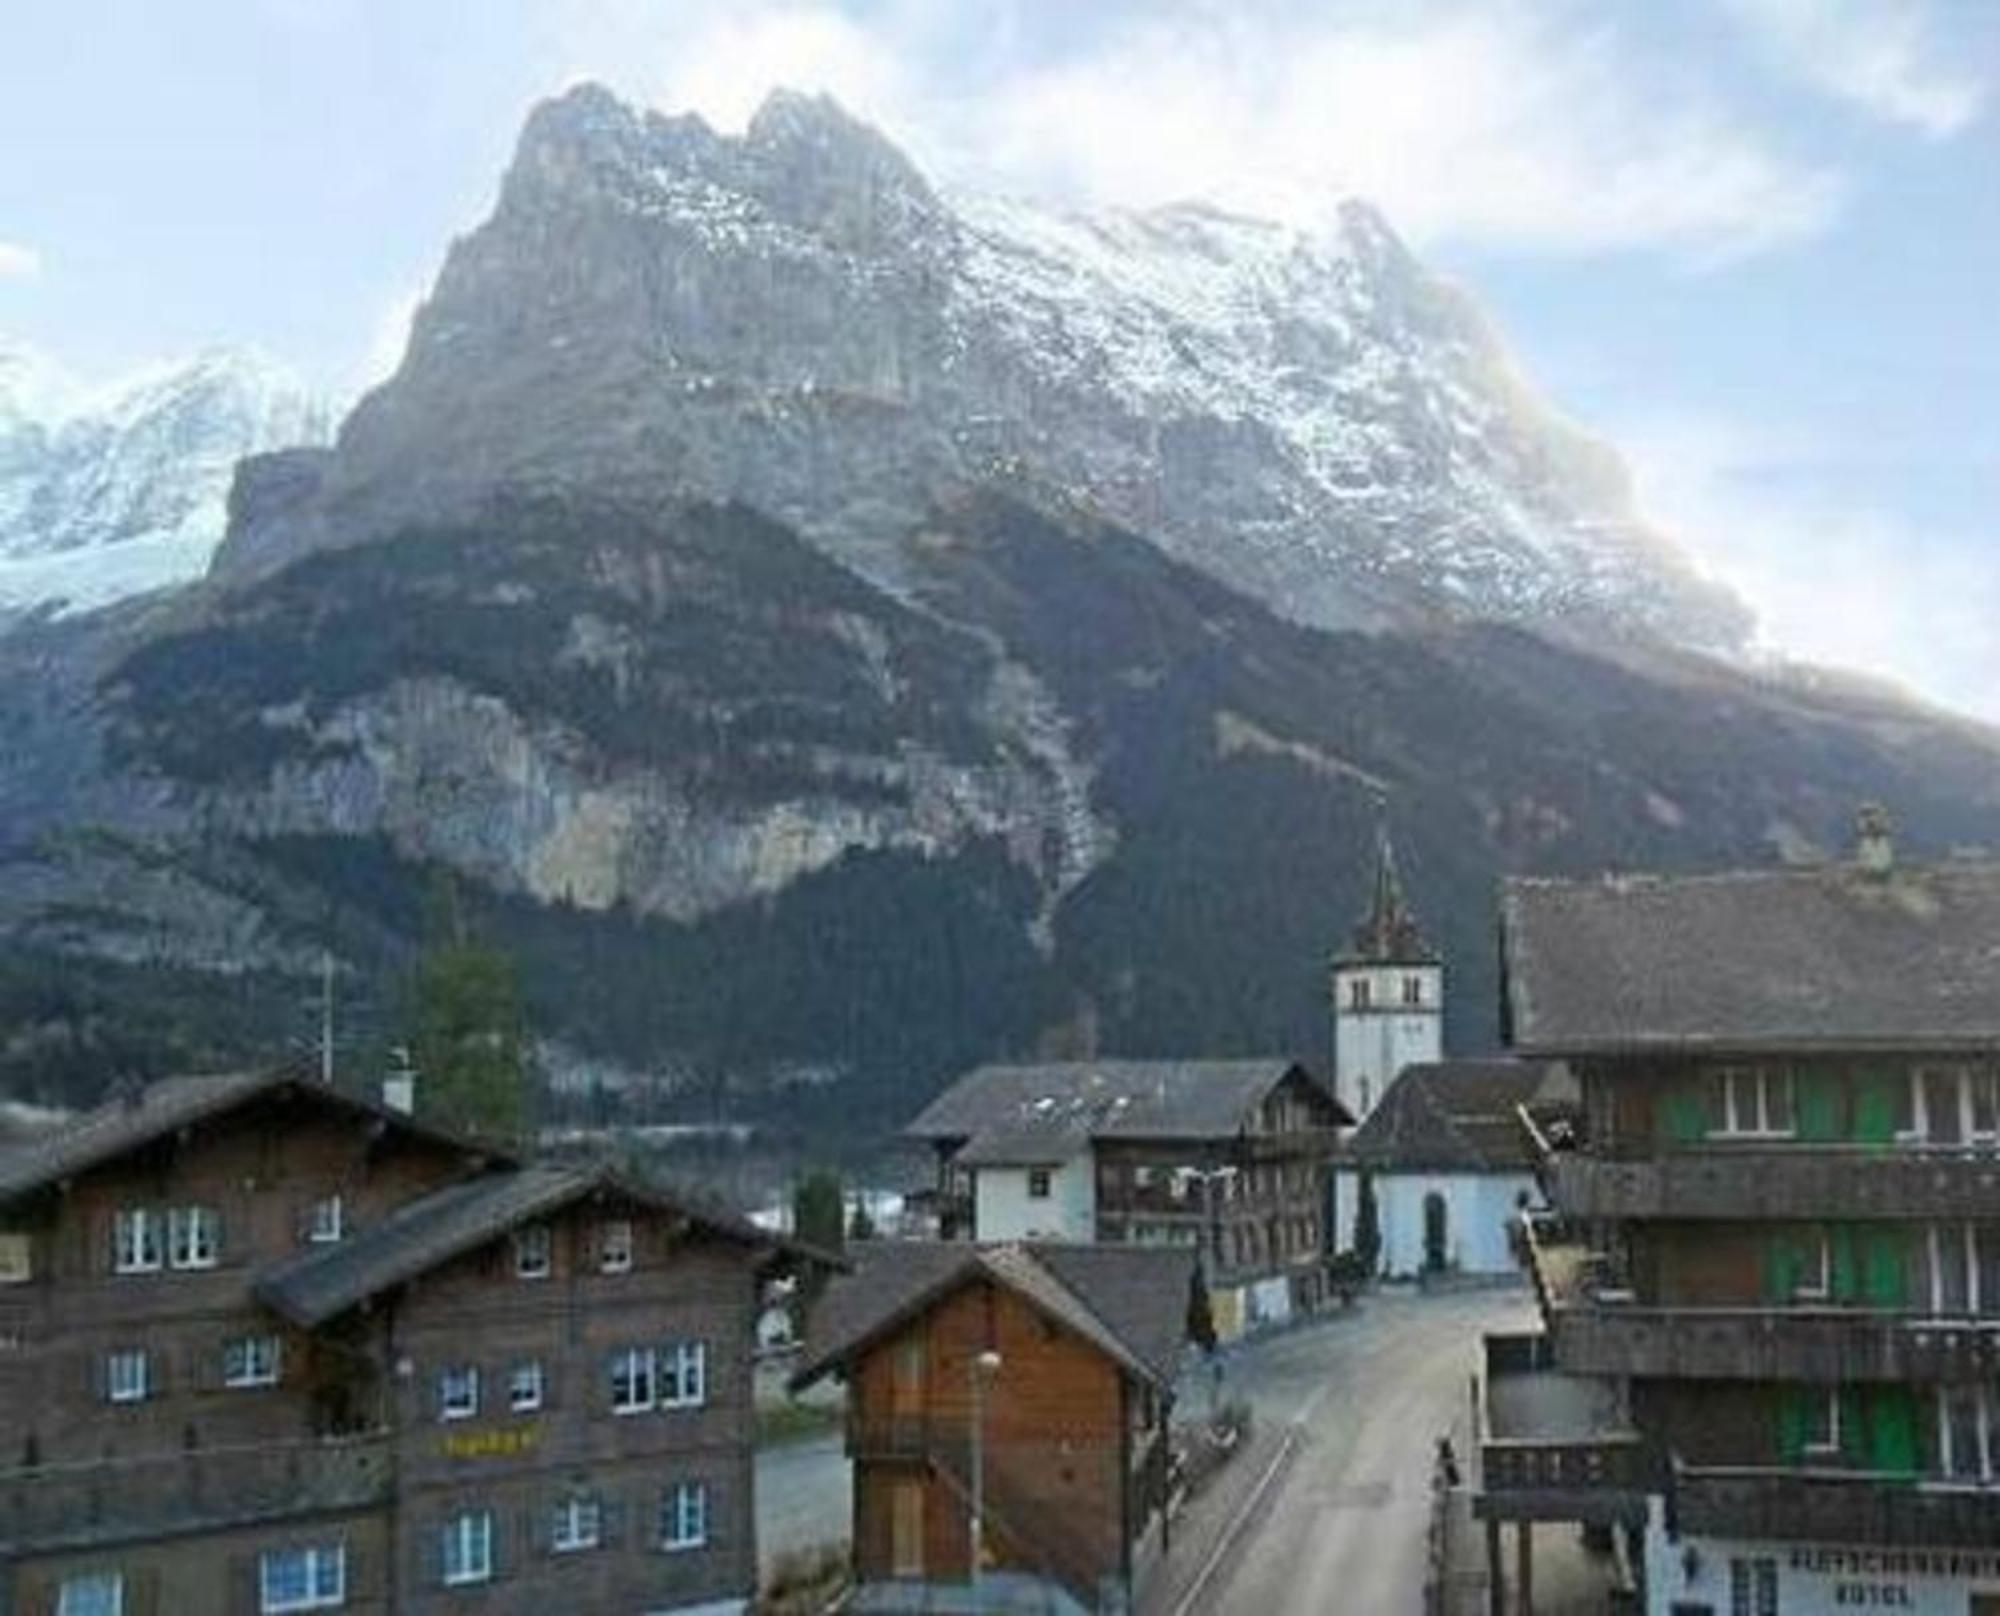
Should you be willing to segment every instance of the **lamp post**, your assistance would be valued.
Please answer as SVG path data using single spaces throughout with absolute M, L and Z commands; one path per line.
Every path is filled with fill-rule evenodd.
M 984 1454 L 984 1394 L 987 1381 L 997 1374 L 1002 1364 L 1001 1355 L 990 1347 L 973 1356 L 969 1366 L 971 1397 L 971 1467 L 969 1519 L 971 1604 L 975 1612 L 983 1609 L 981 1578 L 983 1551 Z

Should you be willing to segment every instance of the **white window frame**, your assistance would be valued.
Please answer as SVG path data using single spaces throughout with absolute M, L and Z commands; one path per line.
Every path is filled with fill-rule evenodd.
M 1824 1396 L 1826 1413 L 1825 1426 L 1826 1435 L 1823 1441 L 1806 1440 L 1802 1445 L 1802 1454 L 1813 1456 L 1839 1455 L 1842 1448 L 1842 1429 L 1840 1388 L 1832 1384 L 1815 1388 Z
M 579 1493 L 565 1498 L 556 1506 L 551 1543 L 553 1553 L 574 1553 L 598 1548 L 602 1541 L 602 1504 L 596 1494 Z
M 706 1402 L 706 1358 L 705 1341 L 669 1342 L 661 1347 L 657 1357 L 657 1385 L 660 1407 L 670 1409 L 702 1407 Z
M 205 1271 L 218 1267 L 220 1242 L 219 1216 L 214 1208 L 197 1205 L 170 1208 L 167 1217 L 169 1267 L 182 1271 Z
M 598 1234 L 599 1266 L 600 1272 L 611 1274 L 629 1273 L 633 1267 L 635 1232 L 632 1219 L 608 1219 L 599 1224 Z
M 1996 1479 L 1996 1465 L 2000 1465 L 2000 1431 L 1995 1430 L 1996 1416 L 2000 1416 L 2000 1404 L 1984 1382 L 1939 1385 L 1934 1394 L 1940 1476 L 1948 1483 L 1988 1482 Z M 1953 1469 L 1953 1437 L 1948 1396 L 1954 1390 L 1970 1391 L 1974 1396 L 1976 1404 L 1975 1426 L 1980 1447 L 1975 1473 L 1961 1475 Z
M 445 1586 L 452 1587 L 475 1585 L 491 1581 L 494 1573 L 493 1537 L 494 1518 L 491 1510 L 469 1510 L 452 1517 L 442 1529 L 442 1579 Z
M 708 1488 L 703 1480 L 677 1482 L 667 1490 L 662 1500 L 661 1547 L 669 1552 L 683 1552 L 704 1547 L 708 1541 L 709 1508 Z
M 1721 1082 L 1723 1093 L 1723 1127 L 1708 1129 L 1708 1137 L 1724 1139 L 1788 1139 L 1797 1136 L 1797 1099 L 1795 1075 L 1788 1066 L 1751 1066 L 1717 1067 L 1708 1074 L 1709 1082 Z M 1789 1093 L 1791 1121 L 1780 1128 L 1771 1122 L 1771 1096 L 1774 1086 L 1780 1086 Z M 1743 1088 L 1750 1089 L 1750 1103 L 1744 1104 Z
M 516 1277 L 523 1280 L 538 1281 L 550 1278 L 553 1272 L 553 1235 L 550 1225 L 537 1223 L 525 1226 L 515 1232 L 513 1239 Z
M 150 1355 L 145 1348 L 113 1350 L 105 1355 L 105 1396 L 109 1403 L 123 1405 L 143 1403 L 152 1396 L 153 1386 Z
M 659 1367 L 655 1350 L 649 1347 L 635 1347 L 621 1350 L 614 1355 L 611 1364 L 611 1408 L 614 1415 L 633 1415 L 653 1410 L 658 1405 Z M 621 1401 L 619 1386 L 621 1378 L 627 1379 L 629 1395 Z
M 264 1616 L 277 1616 L 282 1613 L 338 1608 L 345 1604 L 346 1559 L 344 1542 L 313 1544 L 263 1551 L 258 1560 L 259 1611 Z M 302 1562 L 305 1574 L 305 1592 L 298 1594 L 272 1594 L 271 1573 L 280 1562 L 294 1559 Z
M 54 1616 L 124 1616 L 124 1578 L 122 1572 L 99 1570 L 72 1574 L 61 1578 Z
M 306 1241 L 313 1245 L 335 1244 L 343 1240 L 345 1230 L 343 1197 L 336 1192 L 312 1201 L 308 1211 Z
M 442 1422 L 455 1422 L 477 1417 L 480 1406 L 480 1370 L 475 1364 L 454 1364 L 445 1366 L 439 1373 L 438 1388 L 438 1417 Z
M 1995 1069 L 1985 1064 L 1929 1063 L 1912 1067 L 1906 1076 L 1910 1091 L 1910 1129 L 1898 1131 L 1898 1140 L 1914 1143 L 1931 1143 L 1933 1138 L 1928 1078 L 1943 1075 L 1952 1079 L 1952 1102 L 1958 1113 L 1958 1139 L 1950 1148 L 1967 1148 L 1978 1145 L 1991 1146 L 2000 1141 L 2000 1094 L 1996 1094 L 1992 1115 L 1995 1126 L 1981 1129 L 1975 1127 L 1974 1091 L 1980 1084 L 1995 1085 Z
M 163 1268 L 164 1233 L 158 1211 L 148 1207 L 129 1207 L 116 1210 L 113 1221 L 113 1270 L 119 1274 L 155 1273 Z
M 282 1359 L 282 1343 L 277 1335 L 256 1335 L 234 1338 L 226 1342 L 224 1348 L 224 1385 L 232 1389 L 269 1387 L 279 1384 Z
M 508 1401 L 510 1410 L 517 1413 L 539 1411 L 544 1406 L 546 1383 L 544 1364 L 540 1358 L 519 1360 L 510 1367 L 508 1378 Z

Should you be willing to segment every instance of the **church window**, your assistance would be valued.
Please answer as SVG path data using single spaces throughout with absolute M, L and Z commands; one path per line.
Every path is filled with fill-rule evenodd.
M 1421 1006 L 1423 1002 L 1422 979 L 1415 975 L 1406 975 L 1403 979 L 1403 1002 L 1405 1006 L 1414 1007 Z
M 1366 1010 L 1370 1008 L 1371 1000 L 1371 983 L 1365 979 L 1357 979 L 1350 982 L 1349 993 L 1350 1007 L 1355 1010 Z

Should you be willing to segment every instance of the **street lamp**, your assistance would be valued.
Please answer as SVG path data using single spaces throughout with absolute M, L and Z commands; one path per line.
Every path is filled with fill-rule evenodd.
M 1002 1358 L 996 1350 L 988 1348 L 975 1355 L 969 1363 L 972 1414 L 970 1508 L 969 1520 L 971 1605 L 975 1612 L 983 1609 L 981 1590 L 981 1566 L 983 1555 L 984 1440 L 983 1435 L 985 1385 L 1001 1370 Z

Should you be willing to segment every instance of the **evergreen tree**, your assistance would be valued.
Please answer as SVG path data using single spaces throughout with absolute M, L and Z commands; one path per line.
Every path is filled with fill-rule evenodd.
M 527 1128 L 529 1080 L 526 1025 L 517 973 L 509 956 L 468 936 L 460 920 L 451 893 L 444 887 L 434 911 L 432 940 L 418 963 L 414 984 L 413 1031 L 409 1041 L 417 1074 L 418 1114 L 444 1125 L 503 1142 L 521 1142 Z
M 1359 1175 L 1353 1233 L 1353 1251 L 1357 1266 L 1364 1280 L 1371 1280 L 1378 1275 L 1381 1256 L 1381 1236 L 1377 1198 L 1372 1174 L 1364 1171 Z
M 864 1198 L 857 1197 L 847 1229 L 847 1240 L 856 1242 L 876 1239 L 877 1230 Z
M 843 1250 L 845 1231 L 844 1195 L 841 1179 L 831 1170 L 819 1169 L 807 1173 L 796 1184 L 793 1194 L 793 1227 L 795 1236 L 801 1241 L 835 1253 Z

